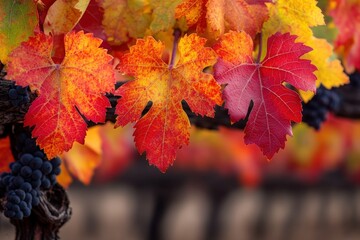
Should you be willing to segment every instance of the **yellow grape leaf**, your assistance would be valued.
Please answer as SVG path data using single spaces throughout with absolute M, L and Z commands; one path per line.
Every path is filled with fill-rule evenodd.
M 327 88 L 336 87 L 348 83 L 348 77 L 343 72 L 343 68 L 339 60 L 333 58 L 332 46 L 324 39 L 319 39 L 314 37 L 311 28 L 312 27 L 325 24 L 323 15 L 320 8 L 317 7 L 317 0 L 305 0 L 301 1 L 295 0 L 279 0 L 274 4 L 269 4 L 268 6 L 270 14 L 268 21 L 265 22 L 263 28 L 263 34 L 265 40 L 274 33 L 279 32 L 284 33 L 288 32 L 298 36 L 297 41 L 304 43 L 312 48 L 312 51 L 302 57 L 309 60 L 317 67 L 317 71 L 314 72 L 317 78 L 316 85 L 318 86 L 321 84 Z M 310 100 L 314 94 L 310 92 L 299 91 L 303 100 L 306 102 Z
M 153 10 L 152 17 L 152 21 L 150 25 L 150 34 L 155 34 L 161 31 L 166 31 L 174 26 L 175 22 L 175 8 L 183 1 L 181 0 L 165 0 L 167 1 L 151 0 L 150 5 Z
M 0 61 L 5 64 L 7 63 L 9 53 L 15 48 L 20 45 L 21 41 L 26 41 L 34 32 L 35 27 L 38 23 L 38 18 L 36 4 L 31 0 L 24 0 L 20 1 L 14 0 L 0 0 Z
M 321 83 L 324 86 L 328 89 L 333 87 L 337 87 L 349 82 L 348 76 L 344 72 L 341 63 L 338 59 L 330 60 L 332 56 L 333 52 L 333 47 L 324 39 L 320 39 L 312 37 L 307 41 L 306 40 L 305 45 L 310 46 L 313 50 L 308 53 L 304 55 L 304 58 L 311 60 L 313 64 L 318 68 L 314 73 L 317 77 L 316 86 L 319 87 Z M 313 97 L 314 93 L 312 92 L 308 92 L 300 91 L 302 97 L 305 102 L 309 101 Z
M 150 9 L 146 0 L 140 0 L 136 1 L 130 0 L 105 0 L 101 3 L 104 10 L 103 26 L 105 33 L 108 37 L 107 41 L 112 44 L 116 45 L 120 45 L 125 42 L 126 42 L 131 38 L 138 38 L 143 37 L 147 29 L 151 22 L 151 14 Z
M 71 31 L 74 27 L 77 24 L 87 8 L 88 4 L 89 4 L 90 0 L 56 0 L 51 6 L 48 10 L 44 23 L 44 30 L 45 34 L 53 33 L 53 35 L 57 35 L 64 34 Z
M 270 36 L 278 32 L 284 33 L 289 32 L 294 35 L 298 35 L 298 41 L 303 42 L 312 36 L 312 31 L 310 27 L 321 25 L 325 25 L 324 18 L 321 9 L 316 6 L 317 2 L 316 0 L 279 0 L 274 4 L 269 4 L 269 19 L 264 23 L 263 32 L 265 36 Z

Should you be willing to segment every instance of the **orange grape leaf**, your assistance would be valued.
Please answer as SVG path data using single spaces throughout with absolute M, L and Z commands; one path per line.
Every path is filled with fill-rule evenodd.
M 189 27 L 196 25 L 196 30 L 198 33 L 202 33 L 205 31 L 206 27 L 206 6 L 207 0 L 184 0 L 181 4 L 176 7 L 175 12 L 175 19 L 179 19 L 183 17 L 186 19 L 186 22 Z
M 63 154 L 62 158 L 69 173 L 78 179 L 86 185 L 90 183 L 92 178 L 94 174 L 94 170 L 101 164 L 101 156 L 102 152 L 101 145 L 101 139 L 99 133 L 100 126 L 96 126 L 89 129 L 86 136 L 85 140 L 84 145 L 78 143 L 74 143 L 74 144 L 70 151 Z
M 119 45 L 133 38 L 138 38 L 150 35 L 154 35 L 162 31 L 167 31 L 173 27 L 175 23 L 175 9 L 182 0 L 169 0 L 165 1 L 151 0 L 105 0 L 102 4 L 104 11 L 104 16 L 103 23 L 104 29 L 110 43 L 115 45 Z
M 57 177 L 57 181 L 62 187 L 67 188 L 70 186 L 73 181 L 73 179 L 68 170 L 65 166 L 64 162 L 63 164 L 60 165 L 61 171 L 60 175 Z
M 15 48 L 20 45 L 21 42 L 27 40 L 34 32 L 34 30 L 38 22 L 38 18 L 36 4 L 31 0 L 16 1 L 4 0 L 0 0 L 0 41 L 1 45 L 0 50 L 0 61 L 5 64 L 7 63 L 9 53 Z
M 72 181 L 73 176 L 85 184 L 89 184 L 95 175 L 97 181 L 103 182 L 111 179 L 118 175 L 121 171 L 125 169 L 134 158 L 135 152 L 134 144 L 131 138 L 131 127 L 119 128 L 114 130 L 114 126 L 111 122 L 106 124 L 93 126 L 88 130 L 84 145 L 81 145 L 77 143 L 67 152 L 62 155 L 65 171 L 62 171 L 58 181 L 64 186 L 68 186 Z
M 33 137 L 37 138 L 37 143 L 45 152 L 50 159 L 70 149 L 74 141 L 83 143 L 87 128 L 87 125 L 83 118 L 90 120 L 97 123 L 105 120 L 106 107 L 110 107 L 110 102 L 103 94 L 113 90 L 115 81 L 113 67 L 109 62 L 113 59 L 104 49 L 98 48 L 102 41 L 89 34 L 79 32 L 66 34 L 64 39 L 65 47 L 65 56 L 60 64 L 55 64 L 51 57 L 53 47 L 52 37 L 42 34 L 38 34 L 22 44 L 10 54 L 7 78 L 15 80 L 18 85 L 25 86 L 30 85 L 32 91 L 37 91 L 39 95 L 32 103 L 25 116 L 24 125 L 29 126 L 35 126 L 32 132 Z
M 256 33 L 260 32 L 262 26 L 268 15 L 268 11 L 264 1 L 231 0 L 199 0 L 195 1 L 191 0 L 186 0 L 181 4 L 177 6 L 175 13 L 175 17 L 178 18 L 185 17 L 186 20 L 189 27 L 196 25 L 196 29 L 198 33 L 208 32 L 208 37 L 212 39 L 216 39 L 227 31 L 232 30 L 238 31 L 243 30 L 253 37 L 254 37 Z
M 193 112 L 212 117 L 214 113 L 214 105 L 222 103 L 220 88 L 211 74 L 204 73 L 203 69 L 214 64 L 216 60 L 216 53 L 210 48 L 204 47 L 206 40 L 194 34 L 179 39 L 177 57 L 172 55 L 170 65 L 163 61 L 162 57 L 165 46 L 162 42 L 157 42 L 152 36 L 137 41 L 136 45 L 130 48 L 130 53 L 123 55 L 120 60 L 119 69 L 128 75 L 134 76 L 135 80 L 125 83 L 115 93 L 121 96 L 116 107 L 117 120 L 116 125 L 123 126 L 130 122 L 136 122 L 134 135 L 136 146 L 140 153 L 146 152 L 150 164 L 155 164 L 163 173 L 172 164 L 176 156 L 176 151 L 183 145 L 188 144 L 189 138 L 190 123 L 186 114 L 182 108 L 181 101 L 185 100 Z M 152 105 L 147 113 L 141 118 L 142 111 L 151 100 Z
M 53 33 L 51 34 L 57 35 L 64 34 L 71 31 L 78 22 L 84 13 L 86 9 L 89 4 L 90 0 L 56 0 L 51 6 L 48 10 L 44 23 L 43 27 L 46 34 Z
M 8 137 L 4 138 L 1 138 L 0 141 L 0 154 L 1 152 L 0 161 L 0 173 L 3 172 L 8 172 L 10 171 L 9 164 L 14 161 L 10 146 L 10 138 Z
M 296 36 L 278 33 L 268 38 L 267 53 L 264 59 L 260 62 L 253 61 L 252 56 L 252 38 L 244 32 L 230 32 L 222 36 L 221 41 L 214 47 L 220 58 L 215 67 L 215 77 L 218 82 L 222 84 L 227 84 L 223 92 L 223 96 L 232 121 L 236 121 L 246 118 L 250 102 L 254 103 L 245 128 L 245 144 L 256 143 L 268 158 L 271 158 L 279 149 L 284 147 L 286 139 L 286 135 L 292 135 L 291 125 L 291 121 L 300 122 L 302 118 L 301 113 L 301 101 L 299 95 L 294 91 L 285 86 L 285 82 L 298 89 L 316 91 L 315 82 L 316 78 L 313 72 L 317 69 L 308 60 L 300 59 L 300 57 L 312 49 L 300 43 L 295 43 Z
M 206 17 L 207 17 L 208 31 L 213 34 L 215 39 L 223 34 L 229 30 L 234 30 L 238 31 L 242 30 L 248 33 L 250 36 L 254 37 L 256 33 L 260 32 L 262 26 L 268 15 L 267 7 L 263 4 L 250 4 L 245 0 L 208 0 L 207 7 L 208 9 Z

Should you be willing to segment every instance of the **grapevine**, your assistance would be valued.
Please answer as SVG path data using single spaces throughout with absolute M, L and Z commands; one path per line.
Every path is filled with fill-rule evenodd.
M 333 115 L 360 118 L 360 99 L 347 92 L 359 89 L 360 58 L 357 33 L 360 23 L 351 20 L 351 15 L 356 15 L 360 5 L 357 1 L 329 0 L 327 8 L 320 9 L 315 0 L 300 1 L 294 0 L 179 0 L 159 1 L 81 0 L 75 1 L 53 0 L 30 0 L 16 1 L 0 0 L 0 139 L 10 139 L 10 150 L 13 160 L 0 176 L 0 209 L 17 228 L 17 240 L 32 239 L 36 234 L 47 240 L 58 239 L 58 229 L 70 218 L 71 212 L 65 190 L 56 182 L 62 168 L 66 170 L 69 163 L 61 165 L 59 156 L 74 149 L 77 144 L 84 144 L 88 129 L 111 121 L 116 129 L 132 123 L 135 148 L 153 165 L 163 172 L 173 165 L 180 148 L 189 144 L 192 126 L 209 129 L 232 128 L 244 130 L 244 143 L 256 145 L 268 160 L 285 147 L 288 137 L 293 135 L 292 127 L 297 123 L 304 122 L 318 130 L 330 111 Z M 320 37 L 315 27 L 333 25 L 340 29 L 334 41 Z M 331 16 L 333 23 L 324 17 L 324 13 Z M 86 180 L 91 181 L 92 168 Z

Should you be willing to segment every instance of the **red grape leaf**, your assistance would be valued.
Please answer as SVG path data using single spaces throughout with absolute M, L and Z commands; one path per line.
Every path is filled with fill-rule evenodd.
M 0 161 L 0 173 L 3 172 L 8 172 L 10 171 L 9 164 L 14 161 L 10 146 L 10 138 L 8 137 L 4 138 L 1 138 L 0 141 L 0 150 L 1 154 Z
M 37 143 L 50 158 L 70 149 L 75 140 L 83 144 L 87 126 L 83 118 L 96 122 L 104 122 L 106 109 L 110 104 L 104 93 L 113 91 L 115 80 L 113 67 L 109 63 L 113 58 L 103 49 L 99 48 L 101 40 L 93 37 L 92 34 L 86 34 L 79 32 L 66 34 L 64 39 L 65 47 L 65 56 L 60 64 L 55 64 L 51 57 L 53 47 L 52 37 L 41 34 L 37 34 L 10 53 L 7 78 L 15 80 L 18 85 L 25 86 L 30 85 L 31 89 L 38 91 L 39 96 L 33 101 L 25 117 L 24 122 L 26 126 L 35 126 L 31 135 L 37 138 Z
M 329 3 L 329 13 L 333 18 L 333 20 L 338 30 L 338 34 L 334 44 L 337 51 L 343 55 L 343 63 L 347 72 L 352 72 L 356 69 L 360 70 L 360 30 L 359 32 L 360 24 L 359 18 L 360 14 L 360 1 L 331 0 Z
M 270 37 L 267 44 L 267 53 L 265 57 L 260 63 L 254 62 L 251 56 L 253 46 L 251 38 L 244 32 L 230 32 L 222 37 L 220 42 L 213 47 L 220 57 L 218 62 L 215 66 L 215 77 L 220 84 L 227 84 L 223 92 L 223 97 L 225 101 L 225 107 L 228 108 L 232 121 L 237 121 L 246 117 L 250 101 L 254 104 L 245 129 L 245 142 L 248 144 L 253 143 L 257 144 L 268 158 L 271 158 L 279 149 L 284 147 L 286 139 L 286 135 L 292 135 L 291 125 L 291 121 L 300 122 L 302 117 L 301 112 L 301 101 L 299 95 L 294 91 L 286 87 L 285 83 L 291 84 L 295 88 L 307 91 L 316 91 L 315 82 L 316 78 L 313 72 L 317 69 L 308 60 L 300 59 L 300 57 L 312 49 L 300 43 L 295 43 L 296 36 L 278 33 Z
M 140 153 L 146 152 L 150 164 L 155 164 L 163 173 L 172 164 L 176 156 L 176 151 L 183 145 L 188 144 L 190 125 L 188 118 L 182 107 L 181 101 L 185 100 L 193 112 L 212 117 L 214 113 L 214 105 L 222 103 L 220 88 L 211 74 L 204 73 L 203 69 L 214 64 L 216 60 L 216 53 L 210 48 L 204 47 L 206 39 L 198 37 L 195 33 L 180 39 L 178 46 L 178 56 L 173 64 L 168 64 L 161 59 L 165 47 L 162 42 L 158 42 L 152 37 L 148 37 L 143 40 L 137 40 L 136 45 L 130 48 L 130 53 L 123 55 L 120 60 L 119 69 L 128 75 L 135 76 L 134 80 L 126 83 L 117 90 L 116 94 L 122 96 L 118 101 L 116 112 L 118 116 L 116 124 L 117 126 L 136 121 L 134 134 L 136 146 Z M 149 101 L 153 102 L 150 110 L 141 118 L 141 114 Z
M 101 4 L 101 0 L 91 0 L 86 10 L 80 20 L 74 28 L 75 31 L 79 31 L 82 30 L 86 33 L 93 33 L 95 37 L 99 38 L 103 40 L 106 40 L 106 36 L 103 29 L 102 24 L 103 17 L 104 11 L 100 4 Z

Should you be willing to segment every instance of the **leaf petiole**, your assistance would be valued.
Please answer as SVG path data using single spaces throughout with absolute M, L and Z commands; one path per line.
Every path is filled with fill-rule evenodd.
M 262 32 L 260 32 L 259 37 L 259 48 L 257 57 L 256 62 L 259 63 L 260 63 L 261 59 L 262 49 Z
M 179 29 L 175 29 L 173 35 L 174 35 L 173 46 L 171 57 L 170 63 L 169 65 L 169 69 L 172 69 L 173 68 L 176 56 L 176 53 L 179 40 L 181 36 L 181 31 Z

